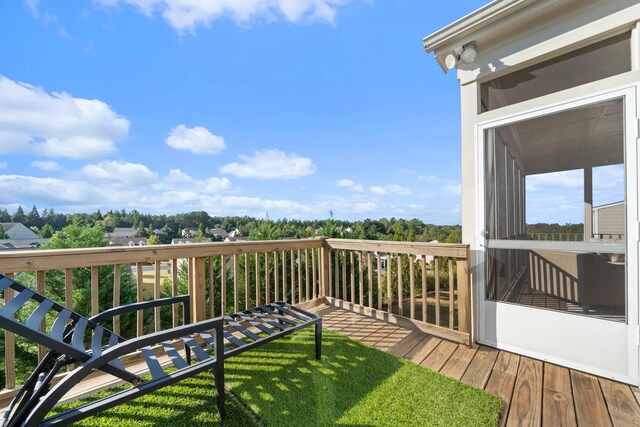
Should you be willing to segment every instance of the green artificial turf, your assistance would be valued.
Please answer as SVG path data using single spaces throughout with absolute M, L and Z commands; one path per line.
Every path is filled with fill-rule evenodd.
M 227 417 L 222 424 L 217 415 L 212 375 L 208 373 L 197 376 L 87 419 L 76 425 L 89 426 L 117 425 L 124 426 L 251 426 L 257 423 L 269 426 L 321 426 L 340 425 L 363 426 L 497 426 L 502 405 L 499 398 L 389 354 L 370 347 L 328 330 L 323 330 L 323 358 L 319 362 L 314 359 L 314 342 L 312 329 L 308 329 L 231 358 L 225 363 L 225 381 L 232 394 L 242 400 L 242 405 L 227 397 Z M 247 406 L 255 415 L 248 414 Z

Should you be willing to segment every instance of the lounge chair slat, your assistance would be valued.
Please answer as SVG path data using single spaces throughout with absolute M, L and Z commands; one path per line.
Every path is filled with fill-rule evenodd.
M 8 303 L 0 309 L 0 316 L 7 318 L 12 318 L 15 314 L 29 299 L 35 295 L 35 292 L 26 288 L 20 292 Z
M 5 290 L 13 284 L 15 283 L 14 281 L 5 277 L 1 277 L 3 278 L 0 278 L 0 292 L 4 291 Z
M 289 325 L 294 326 L 298 325 L 299 324 L 295 322 L 290 319 L 285 317 L 273 310 L 272 310 L 270 306 L 266 306 L 264 305 L 259 308 L 268 314 L 271 315 L 279 320 L 289 324 Z
M 282 305 L 276 303 L 269 305 L 293 317 L 303 321 L 306 321 L 311 320 L 307 317 L 303 317 L 302 314 L 296 313 L 295 311 L 291 310 L 283 305 Z
M 268 317 L 261 313 L 256 309 L 251 309 L 244 312 L 248 312 L 247 311 L 260 320 L 270 325 L 279 329 L 279 330 L 283 330 L 287 329 L 287 327 Z
M 242 326 L 232 318 L 229 316 L 225 316 L 224 318 L 230 326 L 231 326 L 244 335 L 253 340 L 256 341 L 260 340 L 260 337 Z
M 40 325 L 44 319 L 46 315 L 54 305 L 54 302 L 50 300 L 44 300 L 34 311 L 30 316 L 26 323 L 27 327 L 34 330 L 38 329 Z
M 167 375 L 158 361 L 153 349 L 149 346 L 141 348 L 141 352 L 148 367 L 153 379 L 156 380 L 164 377 Z
M 65 327 L 72 313 L 71 310 L 63 309 L 58 315 L 54 322 L 49 334 L 53 338 L 59 341 L 62 341 Z
M 94 331 L 91 341 L 92 354 L 94 357 L 102 354 L 102 337 L 103 339 L 104 328 L 100 326 L 97 326 Z
M 190 336 L 185 336 L 182 338 L 185 344 L 189 346 L 195 355 L 198 360 L 202 361 L 210 358 L 209 354 Z
M 209 333 L 206 331 L 202 331 L 198 333 L 212 350 L 213 349 L 215 348 L 215 340 L 213 336 Z
M 238 347 L 244 346 L 246 343 L 232 334 L 232 333 L 224 329 L 223 333 L 223 337 L 229 341 L 231 343 L 237 346 Z
M 78 321 L 74 329 L 71 343 L 75 348 L 80 350 L 85 351 L 84 342 L 84 337 L 85 333 L 88 323 L 88 319 L 81 317 Z
M 236 317 L 237 316 L 251 325 L 270 335 L 274 334 L 275 332 L 264 324 L 258 321 L 253 317 L 249 315 L 242 313 L 235 313 Z
M 169 357 L 174 366 L 178 369 L 184 368 L 189 366 L 185 360 L 180 356 L 177 350 L 173 344 L 169 342 L 163 342 L 162 344 L 164 349 L 166 353 Z

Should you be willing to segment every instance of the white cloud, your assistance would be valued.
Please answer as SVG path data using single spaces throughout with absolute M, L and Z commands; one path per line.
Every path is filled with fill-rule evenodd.
M 231 174 L 243 178 L 270 179 L 290 179 L 310 175 L 315 173 L 317 169 L 309 158 L 299 156 L 294 153 L 287 154 L 277 149 L 269 149 L 265 150 L 256 150 L 253 156 L 240 155 L 241 163 L 235 162 L 225 165 L 220 168 L 220 172 L 226 174 Z
M 383 187 L 379 186 L 372 186 L 368 189 L 374 194 L 379 195 L 385 195 L 387 194 L 386 190 Z
M 0 75 L 0 153 L 18 153 L 52 157 L 65 157 L 79 159 L 103 156 L 117 151 L 116 143 L 125 139 L 128 135 L 129 121 L 119 116 L 103 101 L 71 97 L 68 93 L 47 93 L 42 89 L 23 83 L 13 81 Z
M 349 179 L 341 179 L 336 182 L 337 187 L 346 188 L 350 191 L 357 193 L 362 193 L 364 190 L 363 186 L 359 184 L 356 184 L 353 180 Z
M 158 177 L 156 173 L 151 171 L 148 167 L 142 164 L 119 161 L 107 161 L 96 164 L 88 164 L 82 168 L 82 172 L 90 179 L 96 181 L 101 181 L 108 184 L 121 184 L 131 186 L 150 184 L 157 180 Z
M 166 144 L 174 149 L 188 151 L 197 154 L 217 154 L 225 148 L 225 143 L 223 137 L 212 134 L 207 128 L 197 126 L 192 128 L 188 128 L 183 124 L 181 124 L 171 130 L 166 140 Z
M 0 169 L 6 169 L 8 167 L 8 163 L 5 161 L 0 161 Z
M 369 189 L 371 193 L 378 195 L 394 194 L 399 195 L 406 195 L 411 194 L 411 189 L 395 184 L 390 184 L 383 186 L 371 186 Z
M 97 0 L 105 6 L 113 6 L 119 3 L 127 3 L 136 7 L 147 16 L 151 16 L 157 12 L 161 13 L 167 23 L 178 32 L 195 32 L 196 27 L 209 27 L 213 21 L 227 16 L 238 23 L 247 23 L 257 18 L 263 18 L 269 21 L 277 21 L 282 20 L 294 23 L 318 21 L 333 23 L 338 7 L 348 2 L 350 0 Z
M 533 175 L 526 176 L 526 187 L 527 191 L 541 191 L 551 189 L 556 189 L 560 187 L 565 188 L 582 188 L 584 175 L 582 170 L 574 170 L 570 171 L 564 171 Z
M 32 167 L 45 171 L 57 171 L 62 169 L 61 165 L 54 161 L 33 161 L 31 164 Z

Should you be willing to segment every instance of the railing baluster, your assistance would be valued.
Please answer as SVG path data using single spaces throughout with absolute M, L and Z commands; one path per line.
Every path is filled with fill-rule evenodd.
M 65 306 L 70 309 L 73 309 L 73 269 L 67 268 L 65 271 Z M 75 364 L 71 364 L 66 367 L 68 372 L 72 371 L 75 367 Z
M 45 293 L 45 271 L 41 270 L 36 272 L 36 288 L 37 292 L 44 295 Z M 44 357 L 47 351 L 45 347 L 41 345 L 38 345 L 38 362 L 40 362 Z M 39 326 L 40 331 L 44 332 L 45 328 L 44 319 Z M 92 279 L 93 282 L 93 276 Z
M 342 284 L 342 299 L 348 302 L 347 285 L 347 252 L 345 250 L 341 251 L 336 251 L 336 253 L 340 253 L 341 252 L 342 256 L 341 276 Z
M 422 267 L 421 271 L 422 287 L 422 316 L 421 320 L 424 322 L 428 322 L 427 315 L 427 303 L 428 299 L 427 298 L 428 294 L 427 279 L 426 256 L 421 254 L 421 261 Z
M 136 262 L 136 277 L 137 279 L 136 284 L 137 302 L 142 302 L 144 299 L 143 291 L 144 283 L 143 270 L 143 266 L 142 262 Z M 141 336 L 144 334 L 143 327 L 143 310 L 137 310 L 136 315 L 136 332 L 137 336 Z M 189 268 L 189 276 L 191 279 L 191 268 Z
M 227 298 L 227 274 L 226 259 L 226 255 L 221 255 L 221 316 L 225 316 L 227 313 L 227 304 L 226 306 Z
M 316 249 L 312 249 L 311 257 L 312 261 L 312 291 L 313 297 L 314 299 L 318 297 L 317 288 L 317 281 L 316 260 Z
M 454 277 L 453 262 L 453 258 L 449 257 L 448 259 L 449 281 L 449 329 L 454 329 Z
M 154 299 L 159 299 L 161 292 L 160 281 L 161 265 L 160 261 L 155 261 L 154 278 Z M 161 307 L 154 307 L 154 321 L 155 331 L 157 332 L 161 330 Z
M 398 289 L 398 313 L 401 317 L 403 314 L 403 294 L 402 290 L 403 288 L 402 265 L 402 254 L 397 254 L 397 272 L 398 281 L 397 279 Z
M 368 290 L 368 305 L 371 309 L 373 306 L 373 282 L 372 259 L 372 253 L 369 251 L 367 251 L 367 256 Z
M 171 288 L 172 296 L 178 295 L 178 259 L 171 259 Z M 177 327 L 179 324 L 179 315 L 178 311 L 179 307 L 174 303 L 172 306 L 172 323 L 173 327 Z M 210 295 L 211 301 L 213 301 L 213 295 Z M 214 315 L 212 306 L 212 316 Z M 213 270 L 212 265 L 210 270 Z
M 355 275 L 355 271 L 354 252 L 350 250 L 349 254 L 350 266 L 350 275 L 351 297 L 351 301 L 354 305 L 356 302 L 356 296 L 355 292 L 356 290 Z
M 334 276 L 335 298 L 339 299 L 340 298 L 339 289 L 340 288 L 339 283 L 339 252 L 341 251 L 334 251 Z M 343 289 L 343 299 L 342 297 L 343 301 L 346 297 Z
M 297 280 L 298 290 L 297 294 L 298 296 L 298 303 L 302 302 L 303 295 L 302 290 L 302 263 L 301 250 L 297 248 L 296 253 L 297 257 L 298 275 L 297 273 L 298 282 Z
M 305 277 L 306 293 L 305 295 L 308 302 L 311 298 L 310 292 L 311 294 L 311 292 L 309 280 L 309 249 L 305 249 L 304 252 L 304 259 Z
M 279 266 L 278 253 L 279 252 L 275 251 L 273 252 L 274 258 L 274 285 L 275 297 L 275 301 L 279 301 L 280 300 L 279 289 L 279 270 L 280 272 Z
M 261 281 L 260 268 L 260 260 L 259 253 L 255 253 L 255 305 L 258 306 L 260 305 Z M 249 305 L 248 307 L 245 308 L 249 308 Z
M 441 310 L 440 303 L 440 278 L 439 257 L 434 257 L 434 264 L 435 286 L 435 323 L 437 326 L 441 326 L 440 311 Z
M 234 293 L 233 297 L 234 305 L 234 312 L 237 312 L 239 309 L 239 276 L 238 278 L 239 267 L 238 254 L 233 254 L 233 285 Z
M 296 292 L 295 285 L 296 281 L 295 274 L 295 255 L 294 250 L 290 250 L 290 274 L 291 279 L 290 283 L 291 293 L 291 304 L 295 304 L 296 298 Z
M 246 254 L 244 254 L 244 263 L 245 289 L 245 307 L 250 307 L 250 256 L 247 252 Z
M 209 263 L 209 306 L 210 318 L 215 318 L 215 281 L 214 260 L 214 256 L 208 257 Z M 177 311 L 177 305 L 173 303 L 172 307 L 175 307 Z
M 9 389 L 16 386 L 15 347 L 15 334 L 11 332 L 5 331 L 5 346 L 4 350 L 5 362 L 5 388 Z M 5 296 L 5 304 L 12 300 L 14 296 L 14 292 L 12 288 L 8 288 L 4 290 Z M 14 278 L 14 274 L 5 272 L 4 274 L 9 278 Z
M 113 307 L 117 307 L 121 305 L 120 300 L 121 271 L 121 266 L 117 263 L 114 267 L 114 274 L 113 297 Z M 113 316 L 112 322 L 113 332 L 119 335 L 121 333 L 120 328 L 120 315 Z
M 326 256 L 325 263 L 326 261 L 327 269 L 327 277 L 325 278 L 327 287 L 325 290 L 326 293 L 328 290 L 328 296 L 332 298 L 332 267 L 331 254 L 332 250 L 328 247 L 325 252 Z M 334 298 L 338 298 L 337 294 Z
M 270 286 L 270 275 L 269 270 L 270 272 L 269 263 L 269 253 L 265 251 L 264 255 L 265 277 L 265 301 L 266 305 L 271 303 Z
M 91 299 L 91 315 L 95 315 L 99 313 L 99 270 L 99 266 L 91 266 L 91 289 L 90 293 Z
M 377 278 L 378 306 L 378 310 L 382 310 L 382 276 L 381 259 L 380 254 L 376 252 L 377 268 Z
M 287 262 L 286 251 L 283 250 L 282 253 L 282 300 L 287 303 L 287 288 L 286 284 L 287 280 L 286 281 Z
M 414 256 L 409 254 L 409 269 L 410 291 L 410 318 L 415 320 L 415 282 L 414 277 L 415 273 Z
M 386 265 L 387 279 L 387 305 L 388 305 L 387 309 L 388 313 L 392 313 L 392 304 L 393 300 L 392 295 L 392 255 L 389 253 L 387 253 L 387 261 Z
M 358 273 L 359 295 L 359 304 L 363 306 L 365 305 L 364 298 L 364 280 L 363 261 L 364 263 L 363 256 L 363 252 L 359 250 L 358 255 Z
M 469 288 L 468 286 L 469 282 L 468 259 L 463 260 L 457 260 L 458 306 L 458 329 L 460 332 L 471 333 L 470 301 Z M 474 342 L 471 339 L 470 342 Z

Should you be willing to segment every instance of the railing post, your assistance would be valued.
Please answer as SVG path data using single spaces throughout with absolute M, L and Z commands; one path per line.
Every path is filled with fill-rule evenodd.
M 458 328 L 460 332 L 469 333 L 470 335 L 470 340 L 469 345 L 473 344 L 471 337 L 471 295 L 470 284 L 469 267 L 468 269 L 469 262 L 468 255 L 467 258 L 463 260 L 457 260 L 458 297 Z M 450 272 L 450 276 L 452 276 L 452 272 Z
M 206 272 L 206 257 L 197 257 L 190 260 L 190 269 L 192 272 L 189 291 L 191 303 L 191 321 L 196 322 L 206 320 Z
M 328 245 L 325 238 L 322 238 L 323 245 L 320 250 L 320 290 L 321 296 L 325 297 L 328 295 L 329 277 L 329 250 Z

